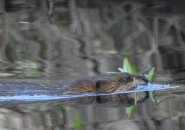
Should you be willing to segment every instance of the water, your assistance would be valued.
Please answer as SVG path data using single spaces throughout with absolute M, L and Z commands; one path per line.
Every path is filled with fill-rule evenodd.
M 160 84 L 174 84 L 171 86 L 181 86 L 177 88 L 163 91 L 156 91 L 157 99 L 161 103 L 156 106 L 149 100 L 137 105 L 137 109 L 132 118 L 128 118 L 124 106 L 116 107 L 107 107 L 87 105 L 74 105 L 70 106 L 61 104 L 61 100 L 54 100 L 55 97 L 48 97 L 48 94 L 41 97 L 30 95 L 37 100 L 53 99 L 53 100 L 29 104 L 15 101 L 15 106 L 9 107 L 8 97 L 0 96 L 6 102 L 0 103 L 0 130 L 50 130 L 59 130 L 63 129 L 68 130 L 78 129 L 95 130 L 130 130 L 183 130 L 185 126 L 185 95 L 185 81 L 184 77 L 185 63 L 185 58 L 184 7 L 184 2 L 180 0 L 174 1 L 133 1 L 113 1 L 109 0 L 105 1 L 87 0 L 88 1 L 65 0 L 61 1 L 57 0 L 39 0 L 41 1 L 34 0 L 30 1 L 26 0 L 7 0 L 0 2 L 0 73 L 1 81 L 11 82 L 15 80 L 22 84 L 24 79 L 32 83 L 36 80 L 52 83 L 70 81 L 101 73 L 118 71 L 116 69 L 122 67 L 122 61 L 125 56 L 129 57 L 140 73 L 145 72 L 155 65 L 157 76 L 156 82 Z M 31 99 L 28 95 L 23 95 L 16 97 L 9 96 L 11 98 L 25 100 Z
M 0 85 L 1 90 L 0 95 L 0 102 L 3 107 L 3 102 L 5 106 L 7 102 L 11 102 L 20 101 L 29 103 L 36 102 L 48 101 L 55 100 L 60 100 L 61 102 L 66 99 L 80 98 L 82 97 L 86 98 L 87 97 L 105 96 L 121 94 L 125 94 L 134 93 L 156 91 L 169 90 L 174 89 L 180 87 L 180 86 L 163 85 L 159 84 L 153 84 L 149 83 L 145 85 L 139 85 L 133 90 L 129 90 L 124 92 L 120 92 L 102 93 L 86 93 L 70 95 L 64 95 L 62 94 L 63 90 L 62 88 L 55 88 L 55 86 L 59 86 L 62 84 L 52 83 L 42 83 L 24 82 L 7 82 L 9 83 L 4 83 Z M 43 88 L 38 89 L 37 86 L 48 86 L 52 88 L 52 90 L 50 89 L 41 89 Z M 6 89 L 10 87 L 10 89 Z M 21 90 L 20 88 L 21 86 Z

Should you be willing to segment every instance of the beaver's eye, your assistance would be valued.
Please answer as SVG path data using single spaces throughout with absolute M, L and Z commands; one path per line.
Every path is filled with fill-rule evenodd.
M 129 83 L 133 81 L 133 77 L 132 76 L 128 76 L 128 75 L 124 77 L 122 77 L 118 79 L 119 83 L 123 83 L 124 84 Z

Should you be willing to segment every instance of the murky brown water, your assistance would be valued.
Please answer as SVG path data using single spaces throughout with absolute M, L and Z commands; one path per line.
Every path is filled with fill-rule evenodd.
M 150 100 L 138 105 L 135 113 L 132 118 L 128 118 L 124 107 L 105 107 L 88 105 L 64 106 L 58 101 L 52 101 L 43 103 L 23 104 L 17 104 L 16 106 L 7 108 L 3 107 L 0 108 L 0 130 L 84 130 L 179 130 L 183 130 L 185 126 L 185 90 L 184 86 L 185 80 L 184 76 L 185 72 L 185 47 L 184 2 L 179 0 L 166 2 L 165 0 L 152 2 L 148 1 L 133 2 L 127 1 L 114 1 L 110 0 L 104 1 L 89 0 L 85 1 L 67 0 L 31 0 L 8 0 L 0 2 L 0 72 L 1 80 L 7 80 L 12 81 L 12 79 L 34 81 L 32 80 L 50 81 L 54 82 L 58 81 L 62 82 L 69 81 L 101 73 L 108 72 L 117 71 L 117 68 L 122 66 L 122 61 L 125 56 L 129 57 L 141 73 L 149 70 L 152 66 L 156 66 L 157 76 L 156 82 L 163 83 L 170 83 L 182 86 L 174 91 L 157 92 L 157 99 L 162 100 L 167 97 L 170 98 L 155 106 Z

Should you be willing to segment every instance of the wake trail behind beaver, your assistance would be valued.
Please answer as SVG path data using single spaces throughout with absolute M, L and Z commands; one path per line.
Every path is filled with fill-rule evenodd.
M 91 93 L 75 94 L 63 95 L 63 91 L 62 86 L 60 89 L 61 84 L 49 83 L 40 83 L 22 82 L 10 82 L 8 83 L 1 83 L 0 86 L 0 102 L 2 102 L 9 101 L 7 102 L 14 101 L 28 101 L 26 102 L 33 101 L 38 101 L 38 102 L 42 101 L 59 100 L 70 99 L 86 97 L 103 96 L 113 95 L 120 94 L 136 93 L 150 91 L 159 91 L 173 89 L 179 87 L 177 86 L 168 85 L 162 84 L 153 84 L 149 83 L 144 85 L 137 85 L 136 89 L 122 92 L 103 93 Z M 44 86 L 46 85 L 53 89 L 45 89 L 41 87 L 38 88 L 40 89 L 33 89 L 33 88 L 37 86 Z M 18 87 L 19 89 L 18 85 L 26 89 L 23 90 L 17 89 Z M 12 88 L 7 91 L 6 87 L 10 88 Z M 32 89 L 27 89 L 27 88 L 31 87 Z M 57 88 L 55 91 L 55 87 Z

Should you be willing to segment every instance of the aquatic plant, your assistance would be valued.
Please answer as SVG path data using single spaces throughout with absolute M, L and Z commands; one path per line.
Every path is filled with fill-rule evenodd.
M 135 67 L 136 66 L 133 66 L 127 57 L 125 59 L 124 57 L 123 64 L 123 68 L 118 68 L 119 71 L 133 74 L 134 75 L 138 75 L 138 73 Z M 155 78 L 155 69 L 154 67 L 151 69 L 145 74 L 143 75 L 150 81 L 148 82 L 153 82 Z M 130 117 L 131 117 L 135 111 L 136 109 L 136 107 L 137 103 L 135 98 L 135 104 L 131 106 L 127 107 L 126 108 L 126 112 L 129 118 Z M 149 91 L 149 96 L 151 100 L 154 104 L 158 104 L 156 102 L 156 99 L 154 91 Z M 137 97 L 137 93 L 135 93 L 135 97 Z
M 72 121 L 74 126 L 74 129 L 77 130 L 81 130 L 85 127 L 84 126 L 83 122 L 79 114 L 78 113 L 74 113 L 74 116 Z

